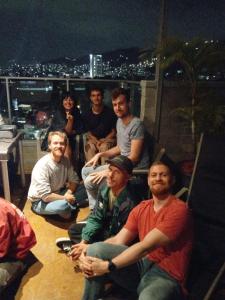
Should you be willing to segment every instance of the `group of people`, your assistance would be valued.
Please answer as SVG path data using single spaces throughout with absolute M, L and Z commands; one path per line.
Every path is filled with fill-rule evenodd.
M 143 124 L 139 118 L 133 116 L 130 111 L 130 98 L 126 90 L 122 88 L 115 89 L 112 93 L 112 104 L 114 113 L 103 104 L 103 92 L 97 88 L 90 91 L 91 109 L 86 114 L 87 141 L 85 147 L 87 161 L 82 170 L 83 185 L 79 182 L 79 178 L 73 168 L 68 153 L 74 153 L 71 144 L 72 136 L 78 132 L 75 128 L 76 119 L 71 114 L 72 101 L 68 99 L 62 101 L 65 111 L 63 131 L 58 128 L 48 134 L 48 146 L 49 152 L 37 162 L 32 172 L 30 188 L 28 194 L 34 212 L 41 215 L 59 215 L 63 220 L 72 219 L 81 205 L 84 195 L 88 198 L 91 213 L 85 223 L 75 223 L 71 225 L 68 232 L 70 239 L 57 239 L 57 245 L 64 250 L 75 260 L 79 259 L 81 269 L 85 277 L 83 300 L 96 300 L 102 298 L 106 281 L 110 278 L 114 282 L 126 289 L 139 295 L 139 299 L 152 299 L 157 300 L 168 299 L 185 299 L 185 281 L 193 242 L 192 223 L 190 212 L 184 203 L 171 194 L 171 189 L 174 183 L 174 176 L 168 166 L 161 162 L 154 162 L 149 170 L 148 182 L 152 195 L 152 199 L 141 201 L 140 196 L 132 183 L 132 174 L 133 168 L 149 168 L 148 149 L 145 140 L 145 132 Z M 114 115 L 118 118 L 116 124 Z
M 99 87 L 95 86 L 89 89 L 90 108 L 81 114 L 76 105 L 76 98 L 74 92 L 62 92 L 62 100 L 58 110 L 56 110 L 43 142 L 41 148 L 46 151 L 48 150 L 48 133 L 54 131 L 61 131 L 65 132 L 68 138 L 68 142 L 65 153 L 65 156 L 69 158 L 73 163 L 73 154 L 75 153 L 76 143 L 75 136 L 86 132 L 86 138 L 84 150 L 86 161 L 88 161 L 98 152 L 104 151 L 115 145 L 116 141 L 116 116 L 110 108 L 105 105 L 103 100 L 104 96 L 104 91 Z
M 94 136 L 100 148 L 95 148 L 95 153 L 92 152 L 92 157 L 85 165 L 82 170 L 82 178 L 84 182 L 85 192 L 74 169 L 68 156 L 68 145 L 71 150 L 70 143 L 71 135 L 76 134 L 76 130 L 68 131 L 68 120 L 64 129 L 60 131 L 51 131 L 48 135 L 48 147 L 49 153 L 40 159 L 33 168 L 28 196 L 32 203 L 32 210 L 39 214 L 52 215 L 56 214 L 63 218 L 68 219 L 72 217 L 82 201 L 84 197 L 88 198 L 90 211 L 95 207 L 99 186 L 103 185 L 108 172 L 108 165 L 105 160 L 121 155 L 130 159 L 134 167 L 139 168 L 148 168 L 149 162 L 147 147 L 145 143 L 145 133 L 143 124 L 139 118 L 133 116 L 130 111 L 130 100 L 128 92 L 122 88 L 115 89 L 112 93 L 112 103 L 114 111 L 114 115 L 118 117 L 116 125 L 116 131 L 113 127 L 114 121 L 113 113 L 102 104 L 102 93 L 96 88 L 90 91 L 91 101 L 92 105 L 87 118 L 92 125 L 98 127 L 93 127 L 98 133 L 98 139 L 87 122 L 87 128 L 89 128 L 87 142 L 85 147 L 90 156 L 91 143 Z M 63 99 L 64 107 L 69 110 L 72 108 L 70 99 Z M 104 123 L 111 123 L 106 132 Z M 97 115 L 96 110 L 101 108 L 102 110 Z M 107 134 L 103 141 L 103 131 Z M 116 141 L 112 142 L 115 137 L 116 132 Z M 100 160 L 104 158 L 102 165 Z M 112 147 L 113 143 L 117 145 Z M 75 125 L 75 118 L 73 120 Z

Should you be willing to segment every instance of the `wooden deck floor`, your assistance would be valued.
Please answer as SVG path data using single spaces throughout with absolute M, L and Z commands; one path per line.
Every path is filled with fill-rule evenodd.
M 38 261 L 33 264 L 23 278 L 15 297 L 16 300 L 56 300 L 81 299 L 83 287 L 83 276 L 79 273 L 75 273 L 74 268 L 75 263 L 70 260 L 64 253 L 60 253 L 60 250 L 56 247 L 55 242 L 56 238 L 65 236 L 68 237 L 67 229 L 70 224 L 56 221 L 52 221 L 36 215 L 30 210 L 30 204 L 27 200 L 24 210 L 25 214 L 36 234 L 37 240 L 37 244 L 32 250 L 32 252 Z M 84 218 L 88 213 L 88 208 L 86 208 L 81 210 L 78 216 L 78 220 Z
M 13 195 L 13 202 L 21 208 L 29 221 L 36 235 L 37 243 L 31 250 L 31 251 L 35 258 L 35 263 L 30 266 L 28 270 L 19 283 L 15 281 L 11 287 L 9 293 L 7 291 L 6 296 L 2 295 L 0 300 L 69 300 L 67 299 L 77 300 L 81 299 L 83 288 L 83 277 L 81 273 L 76 273 L 74 269 L 75 263 L 63 253 L 62 254 L 55 244 L 56 239 L 63 236 L 68 237 L 67 230 L 71 223 L 65 222 L 54 221 L 49 218 L 44 218 L 33 213 L 30 208 L 30 201 L 23 202 L 27 193 L 27 188 L 22 191 L 23 197 L 21 201 L 21 191 L 16 191 L 16 195 Z M 80 210 L 76 221 L 78 221 L 86 217 L 89 213 L 89 208 L 84 208 Z M 20 201 L 18 198 L 19 194 Z
M 24 212 L 36 234 L 37 242 L 36 246 L 32 250 L 33 255 L 37 258 L 37 262 L 32 265 L 23 277 L 15 297 L 16 300 L 64 300 L 72 299 L 77 300 L 81 299 L 83 287 L 83 277 L 81 274 L 74 271 L 74 267 L 75 263 L 70 260 L 64 253 L 60 253 L 60 250 L 56 247 L 55 242 L 56 238 L 66 236 L 68 236 L 67 229 L 70 224 L 56 221 L 51 221 L 40 216 L 35 215 L 30 209 L 30 203 L 26 202 L 24 209 Z M 77 220 L 84 218 L 88 213 L 88 207 L 80 211 Z

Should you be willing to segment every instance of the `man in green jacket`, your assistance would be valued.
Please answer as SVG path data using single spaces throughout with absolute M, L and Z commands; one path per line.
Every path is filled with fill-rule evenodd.
M 132 175 L 133 165 L 130 159 L 123 155 L 119 155 L 108 161 L 109 167 L 109 172 L 107 178 L 106 184 L 100 189 L 97 201 L 93 211 L 88 218 L 86 223 L 81 223 L 73 224 L 69 229 L 69 233 L 70 239 L 61 238 L 56 241 L 57 246 L 67 252 L 70 248 L 71 244 L 74 244 L 71 249 L 70 254 L 74 260 L 78 259 L 82 251 L 86 249 L 89 244 L 98 241 L 104 240 L 109 237 L 117 234 L 124 225 L 131 210 L 138 202 L 138 197 L 132 189 L 128 181 Z

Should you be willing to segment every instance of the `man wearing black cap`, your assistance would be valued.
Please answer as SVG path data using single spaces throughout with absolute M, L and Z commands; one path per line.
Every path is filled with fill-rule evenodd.
M 119 155 L 110 160 L 106 161 L 109 165 L 109 170 L 106 182 L 100 189 L 95 207 L 93 211 L 88 218 L 87 223 L 81 223 L 73 224 L 69 229 L 69 233 L 70 239 L 66 238 L 60 238 L 56 240 L 56 245 L 66 252 L 70 250 L 70 246 L 73 244 L 70 254 L 73 259 L 78 259 L 82 251 L 86 249 L 87 245 L 94 242 L 103 240 L 118 233 L 125 223 L 130 212 L 139 199 L 131 188 L 128 182 L 133 170 L 133 165 L 130 159 L 123 155 Z

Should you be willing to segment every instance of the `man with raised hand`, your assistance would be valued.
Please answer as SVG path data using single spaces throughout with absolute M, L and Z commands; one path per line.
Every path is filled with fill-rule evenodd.
M 74 244 L 70 252 L 70 256 L 75 260 L 79 258 L 81 252 L 85 250 L 89 244 L 98 241 L 102 241 L 111 236 L 115 236 L 124 225 L 131 210 L 137 204 L 138 197 L 134 192 L 129 183 L 133 168 L 132 162 L 125 156 L 119 155 L 110 160 L 107 161 L 109 165 L 109 171 L 107 175 L 106 183 L 100 188 L 95 207 L 92 213 L 87 220 L 87 223 L 80 223 L 72 224 L 69 229 L 69 233 L 70 239 L 66 238 L 60 238 L 56 240 L 56 245 L 64 251 L 66 252 L 70 250 L 71 245 Z

